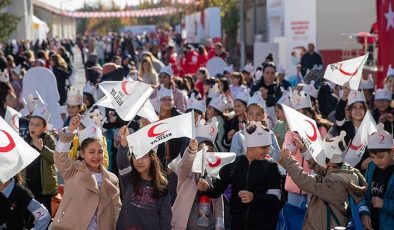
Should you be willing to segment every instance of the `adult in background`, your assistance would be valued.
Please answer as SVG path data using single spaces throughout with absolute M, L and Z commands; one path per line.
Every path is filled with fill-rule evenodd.
M 58 54 L 56 54 L 51 56 L 51 62 L 52 70 L 56 78 L 56 79 L 58 90 L 60 97 L 59 104 L 63 106 L 67 98 L 67 90 L 66 81 L 69 77 L 71 74 L 69 70 L 68 66 L 64 59 Z
M 312 70 L 315 67 L 324 65 L 321 57 L 319 53 L 315 52 L 315 46 L 313 43 L 309 43 L 308 46 L 308 52 L 304 54 L 301 58 L 301 72 L 302 76 L 305 76 L 308 70 Z

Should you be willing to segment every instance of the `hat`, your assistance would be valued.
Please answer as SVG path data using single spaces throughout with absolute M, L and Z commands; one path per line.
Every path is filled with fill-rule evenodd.
M 262 96 L 260 91 L 256 91 L 252 97 L 250 97 L 247 103 L 247 106 L 249 106 L 253 104 L 257 104 L 261 106 L 265 109 L 266 107 L 266 103 Z
M 332 140 L 327 140 L 327 136 L 323 141 L 323 147 L 326 158 L 330 159 L 331 164 L 332 163 L 342 163 L 344 160 L 346 153 L 346 151 L 342 151 L 340 144 L 341 144 L 344 149 L 346 147 L 346 143 L 344 139 L 345 135 L 346 137 L 346 132 L 342 130 L 339 135 L 333 138 L 330 139 Z
M 388 67 L 386 76 L 388 77 L 389 76 L 394 76 L 394 68 L 392 68 L 391 63 Z
M 380 123 L 376 126 L 377 130 L 377 131 L 368 137 L 368 149 L 391 149 L 393 145 L 393 139 L 391 134 L 384 130 L 384 124 L 382 123 Z
M 229 66 L 225 66 L 223 70 L 223 74 L 224 73 L 228 72 L 226 73 L 232 73 L 233 71 L 233 65 L 227 65 Z
M 257 125 L 256 126 L 256 130 L 251 134 L 250 134 L 247 132 L 245 127 L 244 126 L 244 131 L 245 141 L 246 147 L 254 147 L 267 146 L 272 144 L 272 141 L 270 132 L 263 129 L 262 125 L 260 121 L 256 122 L 252 122 L 248 125 L 253 124 Z
M 221 92 L 220 91 L 218 84 L 219 83 L 216 83 L 212 86 L 211 86 L 208 92 L 208 93 L 207 97 L 210 98 L 215 98 L 219 96 Z
M 253 73 L 254 68 L 252 64 L 253 63 L 249 63 L 247 64 L 246 64 L 242 70 L 242 72 L 246 72 L 251 74 L 252 73 Z
M 283 104 L 287 106 L 291 107 L 291 101 L 290 103 L 291 93 L 292 95 L 291 87 L 288 88 L 288 90 L 286 90 L 282 87 L 280 87 L 280 88 L 282 92 L 282 96 L 278 101 L 278 103 Z
M 159 74 L 163 73 L 169 76 L 170 78 L 173 74 L 173 71 L 171 65 L 169 65 L 161 67 L 160 72 L 159 70 Z
M 160 86 L 160 90 L 159 88 L 158 93 L 159 101 L 162 98 L 166 97 L 170 97 L 173 98 L 173 90 L 171 89 L 172 88 L 168 89 L 165 87 L 164 86 L 162 83 Z
M 249 98 L 249 93 L 246 91 L 239 91 L 236 96 L 234 100 L 239 100 L 245 103 L 246 104 L 248 104 Z
M 312 106 L 310 96 L 305 94 L 305 92 L 303 91 L 297 92 L 299 91 L 295 90 L 294 90 L 292 95 L 291 93 L 290 103 L 291 101 L 291 107 L 296 110 L 306 108 L 311 108 Z
M 90 95 L 95 95 L 96 91 L 96 87 L 94 86 L 88 81 L 84 86 L 83 89 L 83 93 L 92 94 Z
M 286 72 L 286 70 L 282 67 L 284 66 L 279 66 L 277 72 L 279 74 L 285 74 Z
M 258 81 L 262 78 L 263 74 L 264 73 L 260 70 L 257 70 L 255 74 L 255 80 Z
M 355 90 L 351 90 L 351 91 L 348 96 L 348 103 L 346 104 L 351 105 L 356 102 L 366 102 L 364 94 L 362 91 Z
M 85 126 L 86 127 L 88 126 L 90 121 L 93 121 L 97 126 L 102 127 L 106 118 L 103 117 L 99 109 L 96 109 L 86 114 L 85 115 L 81 120 L 81 124 Z
M 114 64 L 116 63 L 107 63 L 103 65 L 102 74 L 105 75 L 113 72 L 117 70 L 118 69 L 123 68 L 119 65 Z
M 83 141 L 87 139 L 88 138 L 93 138 L 102 141 L 102 133 L 101 129 L 93 120 L 89 119 L 85 119 L 83 126 L 85 126 L 85 128 L 81 130 L 79 127 L 78 130 L 79 144 L 81 145 Z
M 47 104 L 43 104 L 45 105 L 41 105 L 39 106 L 37 105 L 32 114 L 32 117 L 39 117 L 46 121 L 48 124 L 51 114 L 48 109 Z
M 187 104 L 187 110 L 191 110 L 192 109 L 197 110 L 203 113 L 206 111 L 206 100 L 202 99 L 203 100 L 199 100 L 195 98 L 195 94 L 193 93 L 192 93 L 190 98 L 188 99 Z
M 214 98 L 210 101 L 209 106 L 211 106 L 216 109 L 220 111 L 220 112 L 224 112 L 224 111 L 226 108 L 227 102 L 228 104 L 226 97 L 224 95 L 220 94 L 220 95 Z
M 319 90 L 317 89 L 316 89 L 315 85 L 315 81 L 313 80 L 311 80 L 310 84 L 301 84 L 302 87 L 303 85 L 302 92 L 303 90 L 306 94 L 315 98 L 317 98 Z
M 9 81 L 9 77 L 6 73 L 6 71 L 2 72 L 0 72 L 0 82 L 8 83 Z
M 83 103 L 83 99 L 82 95 L 81 95 L 79 90 L 70 90 L 67 95 L 67 99 L 66 104 L 69 105 L 81 105 Z
M 376 90 L 374 100 L 386 100 L 391 101 L 392 99 L 392 94 L 389 89 L 385 88 L 381 88 L 383 89 L 378 89 Z
M 214 142 L 218 133 L 218 124 L 219 124 L 216 117 L 213 117 L 211 122 L 208 123 L 208 122 L 203 119 L 202 120 L 200 115 L 196 124 L 195 130 L 196 132 L 196 137 L 205 138 L 210 140 L 210 141 Z
M 375 84 L 371 74 L 370 75 L 369 73 L 368 78 L 369 79 L 365 80 L 363 78 L 361 79 L 360 88 L 363 89 L 373 89 L 375 88 Z

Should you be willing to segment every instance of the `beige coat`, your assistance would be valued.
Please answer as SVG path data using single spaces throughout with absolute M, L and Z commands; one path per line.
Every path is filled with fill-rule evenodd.
M 197 192 L 196 173 L 191 172 L 194 159 L 196 155 L 196 151 L 190 151 L 188 147 L 184 153 L 181 161 L 179 167 L 178 175 L 177 196 L 172 208 L 172 220 L 171 224 L 173 230 L 181 230 L 186 229 L 189 217 Z M 223 200 L 221 196 L 220 198 L 216 199 L 212 199 L 213 212 L 215 216 L 215 219 L 219 217 L 223 218 L 224 214 Z M 221 228 L 216 227 L 217 230 Z
M 303 228 L 305 230 L 314 230 L 319 229 L 323 230 L 327 229 L 327 208 L 324 202 L 328 203 L 332 211 L 339 220 L 341 226 L 346 227 L 350 214 L 346 208 L 348 197 L 349 194 L 353 196 L 356 202 L 360 201 L 367 188 L 367 185 L 365 180 L 358 170 L 345 165 L 340 169 L 325 171 L 324 172 L 320 166 L 316 164 L 313 159 L 308 161 L 311 168 L 319 175 L 311 176 L 303 172 L 303 170 L 293 158 L 285 158 L 280 161 L 280 163 L 287 171 L 297 186 L 304 190 L 312 195 L 304 221 Z M 333 229 L 337 225 L 332 215 L 331 214 L 330 229 Z
M 58 210 L 49 229 L 63 229 L 86 230 L 91 221 L 92 217 L 97 213 L 97 222 L 99 229 L 106 230 L 115 229 L 116 224 L 120 210 L 121 205 L 117 177 L 102 166 L 101 170 L 103 177 L 101 188 L 99 190 L 96 180 L 84 161 L 73 161 L 68 156 L 68 152 L 60 153 L 55 152 L 55 163 L 65 181 L 64 194 Z M 71 142 L 73 136 L 65 134 L 60 134 L 61 141 L 65 143 Z

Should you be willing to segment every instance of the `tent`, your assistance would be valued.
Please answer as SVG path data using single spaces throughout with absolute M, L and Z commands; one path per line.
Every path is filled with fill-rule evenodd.
M 47 37 L 47 33 L 49 32 L 49 28 L 47 24 L 46 23 L 35 16 L 33 14 L 32 19 L 32 36 L 33 40 L 37 40 L 38 39 L 41 41 L 45 40 Z

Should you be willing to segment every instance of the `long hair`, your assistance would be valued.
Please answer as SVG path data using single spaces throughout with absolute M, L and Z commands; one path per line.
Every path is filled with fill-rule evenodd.
M 151 79 L 154 79 L 154 76 L 158 74 L 157 73 L 153 67 L 152 60 L 150 57 L 144 57 L 139 66 L 138 71 L 138 76 L 142 78 L 145 74 L 146 75 Z M 145 62 L 149 63 L 150 67 L 150 68 L 147 73 L 145 72 L 144 71 L 143 65 Z
M 6 100 L 7 96 L 13 89 L 10 83 L 0 82 L 0 116 L 4 118 L 5 117 L 6 109 Z
M 150 176 L 152 180 L 153 192 L 152 196 L 155 198 L 160 198 L 165 196 L 168 194 L 169 190 L 168 180 L 166 179 L 165 174 L 161 166 L 161 163 L 159 159 L 152 149 L 148 154 L 149 157 L 151 162 L 149 170 L 149 176 Z M 133 170 L 132 173 L 132 178 L 131 182 L 133 189 L 134 193 L 141 195 L 141 189 L 142 179 L 140 174 L 137 170 Z M 132 168 L 135 168 L 133 162 L 132 158 L 131 157 L 130 162 Z
M 64 69 L 65 70 L 69 69 L 68 68 L 68 66 L 65 60 L 58 54 L 55 54 L 51 56 L 52 59 L 56 68 L 57 67 Z
M 365 113 L 364 111 L 364 117 L 365 115 L 366 114 L 368 110 L 368 106 L 366 102 L 359 102 L 363 104 L 362 105 L 364 109 Z M 353 107 L 357 102 L 354 103 L 348 106 L 350 114 L 350 119 L 352 120 L 353 118 L 351 116 L 351 112 L 353 108 Z
M 233 72 L 231 75 L 231 77 L 233 77 L 239 80 L 239 86 L 244 85 L 246 85 L 246 82 L 242 73 L 240 72 Z
M 259 107 L 257 108 L 261 109 L 264 114 L 264 120 L 261 120 L 262 125 L 266 127 L 268 127 L 266 120 L 267 118 L 267 114 L 264 107 L 261 105 L 257 103 L 255 103 L 248 105 L 246 108 L 246 110 L 247 114 L 252 105 Z M 251 122 L 249 121 L 248 121 L 249 123 Z

